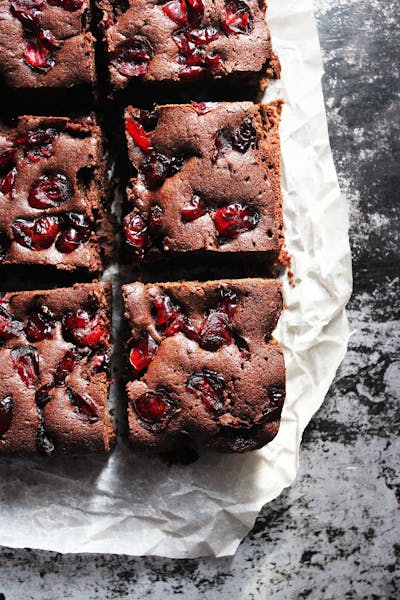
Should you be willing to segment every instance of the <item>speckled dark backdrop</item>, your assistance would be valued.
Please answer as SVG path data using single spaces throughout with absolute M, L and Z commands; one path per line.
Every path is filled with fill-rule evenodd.
M 264 509 L 253 531 L 244 541 L 233 559 L 169 560 L 98 556 L 63 556 L 45 552 L 0 550 L 0 600 L 38 599 L 42 600 L 123 598 L 165 600 L 169 598 L 250 600 L 310 598 L 314 600 L 373 599 L 400 599 L 398 504 L 400 494 L 399 461 L 400 452 L 399 427 L 400 375 L 399 224 L 400 154 L 399 88 L 400 0 L 314 0 L 326 72 L 324 87 L 333 152 L 342 188 L 351 206 L 352 242 L 354 260 L 355 288 L 349 308 L 349 318 L 354 332 L 347 355 L 325 403 L 306 431 L 302 449 L 300 470 L 296 483 L 279 498 Z

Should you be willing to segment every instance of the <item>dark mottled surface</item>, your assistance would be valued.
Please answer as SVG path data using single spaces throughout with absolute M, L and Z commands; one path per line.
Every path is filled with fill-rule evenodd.
M 354 333 L 348 353 L 325 403 L 306 431 L 302 449 L 300 470 L 296 483 L 262 511 L 253 531 L 244 541 L 233 559 L 176 561 L 153 558 L 146 559 L 100 556 L 63 556 L 44 552 L 0 550 L 0 599 L 57 599 L 150 598 L 162 600 L 172 597 L 196 599 L 283 599 L 396 599 L 400 598 L 399 565 L 400 540 L 396 519 L 400 493 L 399 460 L 400 314 L 399 291 L 399 72 L 398 61 L 400 9 L 398 0 L 320 0 L 316 9 L 326 71 L 324 85 L 333 151 L 341 185 L 351 205 L 355 290 L 349 308 L 349 316 Z

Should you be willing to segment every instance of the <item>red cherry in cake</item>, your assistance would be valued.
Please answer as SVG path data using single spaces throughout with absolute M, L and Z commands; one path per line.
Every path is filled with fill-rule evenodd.
M 185 39 L 195 43 L 197 47 L 208 44 L 213 41 L 217 39 L 219 36 L 218 30 L 214 27 L 208 26 L 208 27 L 188 29 L 185 33 Z M 189 47 L 186 48 L 189 50 Z
M 151 109 L 132 109 L 131 112 L 133 118 L 137 121 L 141 123 L 146 131 L 151 131 L 155 129 L 157 125 L 158 119 L 158 112 L 155 104 Z
M 133 346 L 130 351 L 129 358 L 130 363 L 135 371 L 139 372 L 147 368 L 157 352 L 158 346 L 157 342 L 146 332 L 145 332 Z
M 68 396 L 72 405 L 73 405 L 76 411 L 82 416 L 86 418 L 91 422 L 93 422 L 99 419 L 99 409 L 96 404 L 90 396 L 86 394 L 76 392 L 76 391 L 69 387 L 67 389 Z
M 197 22 L 200 21 L 204 13 L 204 5 L 202 0 L 187 0 L 187 6 L 189 14 L 189 21 L 193 22 Z
M 51 399 L 52 392 L 54 388 L 55 387 L 51 384 L 46 384 L 37 390 L 35 394 L 35 401 L 36 405 L 40 408 L 43 408 Z
M 73 194 L 73 188 L 71 183 L 67 177 L 60 173 L 53 173 L 43 175 L 34 183 L 30 190 L 28 197 L 28 203 L 32 208 L 41 209 L 45 209 L 53 207 L 57 207 L 69 201 Z
M 21 333 L 22 329 L 22 323 L 15 318 L 4 306 L 0 305 L 0 341 L 4 341 L 12 338 L 13 337 L 17 337 Z
M 21 379 L 27 387 L 34 387 L 38 381 L 39 375 L 39 355 L 37 349 L 32 346 L 19 346 L 11 349 L 11 357 L 16 370 Z
M 220 103 L 214 102 L 200 102 L 198 103 L 194 101 L 191 101 L 190 103 L 192 107 L 197 113 L 199 115 L 203 115 L 209 112 L 219 104 Z
M 91 364 L 92 370 L 95 374 L 103 372 L 110 376 L 111 370 L 111 359 L 109 351 L 105 351 L 94 355 L 92 359 Z
M 247 152 L 250 147 L 254 147 L 257 139 L 257 133 L 252 120 L 250 116 L 247 116 L 243 121 L 237 130 L 233 133 L 232 138 L 232 147 L 236 150 L 242 153 Z
M 51 69 L 55 63 L 53 52 L 54 48 L 58 45 L 46 38 L 33 38 L 27 41 L 25 46 L 24 55 L 25 60 L 29 66 L 39 71 L 45 72 Z
M 56 244 L 57 250 L 62 253 L 70 253 L 77 249 L 81 245 L 88 241 L 92 233 L 89 220 L 82 214 L 69 212 L 64 215 L 64 224 L 68 226 L 62 232 L 58 238 Z
M 211 351 L 215 351 L 225 344 L 230 344 L 232 340 L 232 335 L 231 335 L 229 318 L 225 312 L 217 310 L 211 310 L 203 319 L 199 331 L 199 343 L 202 348 Z
M 180 26 L 182 26 L 186 24 L 188 20 L 188 12 L 186 2 L 186 0 L 172 0 L 163 5 L 162 9 L 165 14 L 175 23 Z
M 13 414 L 13 404 L 12 397 L 10 395 L 3 397 L 0 401 L 0 439 L 9 429 L 11 425 Z
M 224 409 L 225 405 L 224 392 L 226 385 L 224 378 L 215 371 L 206 369 L 199 373 L 194 373 L 190 375 L 186 383 L 186 389 L 198 398 L 209 412 L 219 413 Z
M 123 225 L 124 232 L 127 243 L 132 246 L 136 254 L 141 258 L 144 254 L 144 250 L 149 244 L 148 227 L 146 222 L 142 216 L 134 213 L 130 213 L 124 218 Z
M 49 128 L 45 130 L 39 129 L 22 134 L 15 138 L 14 143 L 18 146 L 22 147 L 24 155 L 25 161 L 29 163 L 38 161 L 42 158 L 49 158 L 51 155 L 51 145 L 57 133 L 55 129 Z
M 28 341 L 33 342 L 37 342 L 46 339 L 52 339 L 53 335 L 53 329 L 55 324 L 53 315 L 46 306 L 42 306 L 29 313 L 25 327 L 25 331 Z
M 13 192 L 17 171 L 14 164 L 16 149 L 10 149 L 0 154 L 0 193 L 11 196 Z
M 147 134 L 142 124 L 134 118 L 132 117 L 126 121 L 126 129 L 136 145 L 143 151 L 147 153 L 153 149 L 150 139 Z
M 197 332 L 190 322 L 187 316 L 184 315 L 181 310 L 171 299 L 167 294 L 158 294 L 153 300 L 153 306 L 155 310 L 155 320 L 157 326 L 163 334 L 167 337 L 174 335 L 179 332 L 183 333 L 190 339 L 197 340 L 198 336 Z
M 31 250 L 39 250 L 48 249 L 53 243 L 60 230 L 59 218 L 55 216 L 43 216 L 31 221 L 20 219 L 15 220 L 12 227 L 14 238 L 17 243 Z
M 143 38 L 137 37 L 119 45 L 114 52 L 111 62 L 114 67 L 123 75 L 129 77 L 141 76 L 147 72 L 149 63 L 152 57 L 152 52 L 149 42 Z
M 64 331 L 70 334 L 76 343 L 77 343 L 81 346 L 96 347 L 107 335 L 107 333 L 101 314 L 97 313 L 92 317 L 86 310 L 78 309 L 75 313 L 66 315 L 62 322 Z
M 142 164 L 140 170 L 141 175 L 147 188 L 153 190 L 161 186 L 169 175 L 170 171 L 170 162 L 167 157 L 154 151 Z
M 181 215 L 183 220 L 187 222 L 190 222 L 195 220 L 206 214 L 207 210 L 204 202 L 198 195 L 194 195 L 189 202 L 184 205 L 181 211 Z
M 257 225 L 259 221 L 259 213 L 255 208 L 237 203 L 234 203 L 221 208 L 214 214 L 214 223 L 220 236 L 223 238 L 235 238 L 240 234 L 254 229 Z
M 157 431 L 165 429 L 168 425 L 173 416 L 177 411 L 175 404 L 169 396 L 164 392 L 146 392 L 134 401 L 134 407 L 137 415 L 142 422 L 144 426 L 149 428 L 153 431 Z
M 227 34 L 232 34 L 236 35 L 241 34 L 247 34 L 251 31 L 253 24 L 253 18 L 250 9 L 246 3 L 240 0 L 227 0 L 225 3 L 225 15 L 222 21 L 222 27 Z
M 54 382 L 57 387 L 64 386 L 67 376 L 72 372 L 76 362 L 77 356 L 77 352 L 70 350 L 68 350 L 63 357 L 57 366 L 56 371 L 54 375 Z
M 11 395 L 3 397 L 0 401 L 0 439 L 8 431 L 10 427 L 12 422 L 13 412 L 13 403 Z
M 41 12 L 45 6 L 44 0 L 12 0 L 10 3 L 13 14 L 21 23 L 25 29 L 31 32 L 37 30 L 40 26 Z

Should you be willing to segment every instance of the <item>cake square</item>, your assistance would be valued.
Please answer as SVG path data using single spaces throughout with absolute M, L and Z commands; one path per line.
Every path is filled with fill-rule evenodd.
M 36 90 L 84 89 L 93 87 L 95 79 L 94 48 L 95 39 L 90 32 L 91 13 L 89 0 L 0 0 L 0 79 L 6 89 L 17 91 Z
M 253 0 L 172 0 L 166 3 L 155 0 L 98 0 L 98 5 L 102 12 L 101 26 L 103 30 L 107 50 L 111 84 L 115 90 L 123 90 L 130 84 L 136 87 L 138 83 L 157 83 L 169 88 L 188 84 L 192 86 L 215 83 L 255 87 L 265 87 L 269 79 L 279 77 L 280 69 L 279 61 L 272 50 L 269 29 L 266 22 L 266 2 Z
M 77 284 L 70 288 L 56 289 L 45 291 L 28 291 L 3 294 L 0 300 L 0 453 L 27 455 L 41 454 L 46 455 L 109 451 L 114 441 L 114 433 L 108 409 L 111 319 L 111 287 L 94 282 L 90 284 Z
M 76 119 L 57 117 L 24 116 L 20 118 L 16 128 L 4 127 L 0 129 L 0 264 L 21 264 L 52 265 L 58 269 L 71 270 L 81 269 L 91 272 L 98 272 L 102 266 L 102 257 L 110 248 L 111 227 L 106 215 L 107 191 L 106 167 L 103 156 L 101 132 L 93 116 Z
M 129 434 L 129 440 L 133 447 L 149 448 L 159 452 L 173 451 L 184 439 L 198 446 L 204 446 L 227 452 L 242 452 L 259 448 L 273 439 L 279 429 L 280 417 L 285 395 L 285 368 L 283 354 L 278 342 L 271 337 L 283 307 L 281 283 L 261 278 L 200 282 L 184 282 L 152 284 L 133 283 L 123 286 L 125 309 L 131 335 L 128 343 L 130 379 L 127 385 Z
M 268 253 L 275 260 L 282 247 L 284 239 L 280 174 L 280 150 L 279 125 L 282 102 L 277 101 L 266 105 L 256 105 L 250 102 L 185 104 L 157 106 L 151 111 L 128 107 L 125 112 L 125 127 L 129 158 L 135 174 L 130 181 L 127 189 L 128 211 L 123 224 L 126 243 L 139 258 L 153 258 L 175 253 L 202 251 L 223 253 L 254 252 Z

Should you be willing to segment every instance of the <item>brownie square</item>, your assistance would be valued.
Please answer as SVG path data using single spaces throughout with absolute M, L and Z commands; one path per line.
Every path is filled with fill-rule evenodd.
M 64 270 L 84 269 L 91 272 L 98 272 L 102 266 L 102 255 L 108 253 L 110 242 L 110 226 L 106 217 L 105 206 L 107 198 L 106 166 L 103 159 L 101 132 L 92 116 L 74 120 L 69 118 L 25 116 L 20 118 L 17 128 L 0 128 L 0 264 L 22 264 L 51 265 Z
M 111 313 L 111 287 L 95 282 L 91 284 L 77 284 L 70 288 L 9 293 L 4 294 L 0 299 L 0 453 L 33 454 L 42 454 L 46 455 L 109 451 L 113 443 L 114 435 L 108 408 Z
M 92 87 L 95 80 L 94 47 L 94 38 L 89 30 L 91 15 L 89 0 L 0 0 L 0 78 L 7 89 L 20 91 L 38 89 L 50 90 Z
M 277 341 L 271 337 L 282 309 L 282 285 L 275 280 L 257 279 L 239 279 L 220 281 L 149 284 L 135 283 L 123 286 L 124 302 L 131 335 L 128 346 L 129 352 L 130 381 L 127 385 L 129 432 L 129 441 L 135 447 L 149 448 L 160 452 L 171 451 L 183 441 L 228 452 L 242 452 L 259 448 L 274 438 L 279 428 L 280 417 L 285 395 L 285 370 L 283 353 Z
M 266 22 L 266 2 L 251 0 L 176 0 L 161 2 L 155 0 L 97 0 L 103 15 L 101 25 L 103 30 L 108 54 L 110 77 L 113 88 L 119 90 L 126 88 L 128 84 L 155 83 L 169 87 L 188 84 L 192 87 L 213 83 L 258 86 L 265 87 L 269 79 L 278 77 L 280 72 L 279 62 L 272 50 L 269 29 Z
M 284 242 L 280 172 L 280 152 L 279 125 L 282 103 L 277 101 L 267 105 L 256 105 L 250 102 L 185 104 L 157 106 L 152 112 L 128 107 L 125 112 L 125 126 L 129 158 L 136 174 L 130 181 L 127 190 L 128 206 L 132 207 L 123 222 L 126 243 L 138 257 L 157 257 L 174 253 L 186 253 L 196 251 L 208 251 L 221 253 L 256 252 L 268 253 L 275 260 Z

